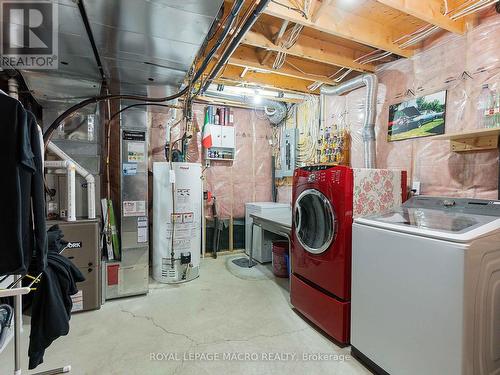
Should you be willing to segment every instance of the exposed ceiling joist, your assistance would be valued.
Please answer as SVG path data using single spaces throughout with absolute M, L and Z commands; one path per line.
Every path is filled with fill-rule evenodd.
M 315 9 L 311 15 L 311 20 L 313 23 L 316 22 L 319 17 L 324 9 L 324 8 L 326 5 L 330 5 L 332 2 L 332 0 L 323 0 L 317 9 Z
M 319 30 L 323 32 L 337 36 L 360 43 L 405 57 L 409 57 L 414 53 L 410 50 L 406 50 L 401 48 L 394 42 L 398 37 L 390 27 L 386 25 L 344 10 L 337 6 L 325 6 L 323 10 L 318 14 L 315 23 L 309 16 L 307 19 L 301 14 L 293 9 L 293 4 L 288 0 L 281 0 L 279 4 L 273 2 L 268 5 L 264 12 L 269 15 L 296 23 Z M 316 9 L 322 5 L 320 0 L 311 0 L 311 9 Z
M 318 93 L 309 91 L 307 87 L 310 85 L 311 81 L 302 80 L 272 73 L 267 73 L 251 71 L 248 70 L 243 79 L 240 77 L 241 73 L 244 68 L 237 66 L 228 65 L 223 71 L 216 81 L 222 83 L 241 84 L 243 83 L 255 86 L 262 87 L 276 88 L 289 91 L 311 93 Z
M 229 60 L 229 64 L 249 69 L 276 74 L 298 79 L 314 82 L 319 81 L 328 84 L 336 84 L 333 80 L 328 78 L 328 76 L 333 74 L 337 68 L 332 68 L 331 66 L 320 64 L 310 61 L 299 60 L 295 58 L 288 57 L 284 65 L 279 70 L 275 70 L 272 68 L 272 64 L 262 63 L 258 52 L 253 48 L 245 46 L 240 46 L 235 52 Z
M 428 0 L 424 1 L 420 0 L 375 0 L 380 3 L 424 21 L 432 25 L 434 25 L 451 32 L 459 34 L 464 34 L 465 30 L 465 24 L 463 19 L 454 21 L 449 17 L 442 14 L 441 9 L 442 1 L 436 0 Z
M 348 68 L 362 72 L 374 72 L 375 66 L 371 64 L 361 64 L 353 61 L 359 57 L 359 52 L 342 46 L 335 45 L 331 43 L 303 35 L 300 36 L 296 44 L 289 49 L 285 49 L 275 44 L 265 35 L 255 31 L 250 30 L 245 36 L 242 42 L 244 44 L 253 46 L 276 52 L 282 51 L 290 55 L 323 63 Z

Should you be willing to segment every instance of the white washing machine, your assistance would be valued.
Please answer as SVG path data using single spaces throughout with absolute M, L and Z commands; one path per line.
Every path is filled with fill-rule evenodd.
M 377 373 L 399 375 L 500 375 L 500 201 L 428 197 L 415 197 L 404 203 L 399 210 L 381 215 L 356 219 L 353 225 L 351 341 L 353 354 Z

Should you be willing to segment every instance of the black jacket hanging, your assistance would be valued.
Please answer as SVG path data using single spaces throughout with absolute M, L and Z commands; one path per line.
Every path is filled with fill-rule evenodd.
M 0 94 L 0 113 L 2 113 L 2 137 L 0 137 L 0 155 L 2 162 L 3 181 L 0 185 L 2 197 L 0 208 L 4 214 L 0 219 L 0 236 L 4 242 L 0 252 L 0 275 L 9 274 L 23 274 L 29 270 L 33 273 L 40 273 L 46 265 L 46 256 L 47 250 L 45 226 L 45 202 L 44 198 L 42 154 L 35 116 L 25 110 L 20 102 L 8 96 Z
M 0 160 L 2 160 L 2 182 L 0 186 L 0 193 L 2 197 L 0 207 L 2 214 L 0 218 L 0 238 L 2 238 L 2 245 L 0 249 L 0 275 L 9 274 L 17 274 L 26 272 L 28 266 L 25 262 L 25 254 L 30 253 L 23 238 L 22 224 L 23 214 L 21 184 L 20 174 L 26 171 L 34 171 L 33 155 L 30 144 L 27 123 L 27 114 L 20 102 L 8 96 L 0 94 L 1 131 L 0 144 Z
M 31 325 L 30 340 L 28 353 L 29 357 L 29 369 L 33 369 L 43 362 L 43 358 L 46 348 L 56 339 L 61 336 L 66 335 L 69 331 L 69 322 L 71 315 L 72 303 L 71 296 L 78 292 L 76 285 L 77 282 L 83 282 L 85 278 L 74 264 L 65 257 L 57 252 L 51 250 L 48 254 L 48 264 L 34 293 L 32 298 Z
M 31 112 L 28 112 L 28 124 L 30 135 L 30 142 L 33 153 L 34 171 L 31 177 L 30 196 L 31 194 L 31 207 L 32 215 L 29 215 L 32 230 L 31 235 L 32 244 L 29 265 L 29 271 L 34 274 L 38 274 L 44 270 L 47 264 L 47 244 L 46 217 L 44 188 L 44 184 L 42 154 L 40 143 L 38 128 L 35 117 Z

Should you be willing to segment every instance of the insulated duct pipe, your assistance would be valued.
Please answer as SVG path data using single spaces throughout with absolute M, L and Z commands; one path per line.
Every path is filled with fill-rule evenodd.
M 266 99 L 262 99 L 261 103 L 264 107 L 265 112 L 270 122 L 275 125 L 279 125 L 285 119 L 287 115 L 288 109 L 286 104 L 282 102 Z
M 75 165 L 72 161 L 68 160 L 63 160 L 59 161 L 47 161 L 43 164 L 45 168 L 56 168 L 54 169 L 62 168 L 66 168 L 67 178 L 67 221 L 76 221 L 76 188 L 75 169 Z
M 364 123 L 362 135 L 364 147 L 364 162 L 365 168 L 376 168 L 375 155 L 376 151 L 375 146 L 375 132 L 376 110 L 377 92 L 378 80 L 376 75 L 372 74 L 364 74 L 338 86 L 327 86 L 323 85 L 320 90 L 320 95 L 332 96 L 341 95 L 362 87 L 366 85 L 366 102 L 364 112 Z
M 87 184 L 88 210 L 88 219 L 96 219 L 96 212 L 95 207 L 96 203 L 95 196 L 95 181 L 94 176 L 85 169 L 79 164 L 75 161 L 61 149 L 52 142 L 48 142 L 48 150 L 52 152 L 62 159 L 62 160 L 69 161 L 74 165 L 74 171 L 75 171 L 86 180 Z M 46 161 L 45 163 L 46 167 L 49 161 Z

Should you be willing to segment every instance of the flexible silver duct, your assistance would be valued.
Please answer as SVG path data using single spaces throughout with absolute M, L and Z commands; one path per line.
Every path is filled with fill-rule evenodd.
M 262 99 L 260 105 L 264 106 L 265 112 L 271 124 L 278 125 L 286 118 L 288 109 L 286 104 L 282 102 L 266 99 Z
M 375 137 L 376 105 L 378 80 L 376 75 L 372 74 L 364 74 L 338 86 L 327 86 L 323 85 L 320 90 L 321 95 L 333 96 L 337 95 L 341 95 L 362 87 L 366 85 L 366 102 L 364 110 L 364 123 L 362 135 L 364 147 L 364 160 L 365 168 L 376 168 L 375 156 L 376 158 Z

